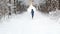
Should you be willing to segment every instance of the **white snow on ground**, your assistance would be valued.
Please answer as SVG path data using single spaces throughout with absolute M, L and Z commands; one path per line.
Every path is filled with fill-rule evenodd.
M 30 12 L 26 12 L 22 14 L 15 15 L 11 15 L 13 16 L 8 19 L 2 21 L 4 22 L 0 23 L 0 34 L 60 34 L 60 24 L 54 20 L 50 19 L 51 18 L 44 15 L 41 15 L 43 14 L 37 11 L 35 11 L 34 19 L 31 18 L 31 16 Z

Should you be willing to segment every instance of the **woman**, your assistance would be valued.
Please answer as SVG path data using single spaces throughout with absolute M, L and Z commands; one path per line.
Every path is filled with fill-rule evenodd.
M 34 14 L 34 10 L 32 8 L 31 12 L 32 18 L 33 20 Z

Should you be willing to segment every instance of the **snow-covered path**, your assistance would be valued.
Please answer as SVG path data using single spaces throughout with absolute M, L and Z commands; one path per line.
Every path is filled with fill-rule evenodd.
M 6 22 L 6 20 L 1 24 L 0 25 L 0 34 L 31 34 L 31 27 L 32 29 L 31 25 L 32 21 L 31 23 L 32 20 L 30 16 L 28 15 L 26 14 L 28 13 L 25 13 L 23 14 L 10 17 Z
M 53 20 L 49 19 L 49 17 L 45 16 L 38 12 L 35 12 L 35 14 L 34 19 L 31 18 L 31 14 L 27 12 L 25 12 L 25 13 L 17 15 L 12 16 L 12 17 L 7 20 L 3 21 L 3 23 L 0 23 L 0 34 L 60 34 L 60 24 L 58 24 Z

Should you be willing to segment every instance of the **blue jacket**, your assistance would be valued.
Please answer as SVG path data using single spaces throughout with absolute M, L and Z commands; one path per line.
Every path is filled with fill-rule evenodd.
M 34 10 L 32 9 L 31 14 L 33 19 L 34 14 Z

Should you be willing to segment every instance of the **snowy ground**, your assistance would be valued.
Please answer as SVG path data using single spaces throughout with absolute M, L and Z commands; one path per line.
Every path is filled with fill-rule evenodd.
M 35 12 L 35 14 L 34 19 L 32 19 L 30 14 L 27 12 L 22 14 L 16 15 L 15 15 L 6 20 L 3 21 L 3 23 L 0 23 L 0 34 L 60 34 L 60 24 L 56 23 L 55 20 L 48 19 L 50 18 L 46 16 L 45 16 L 38 12 Z
M 59 25 L 60 20 L 57 21 L 55 20 L 50 19 L 50 17 L 46 16 L 41 13 L 37 11 L 35 11 L 35 15 L 33 20 L 31 17 L 31 16 L 30 12 L 24 12 L 26 13 L 15 15 L 11 15 L 13 16 L 9 17 L 9 19 L 6 18 L 5 20 L 3 19 L 2 18 L 3 22 L 1 20 L 0 27 L 0 34 L 60 34 L 60 23 Z

